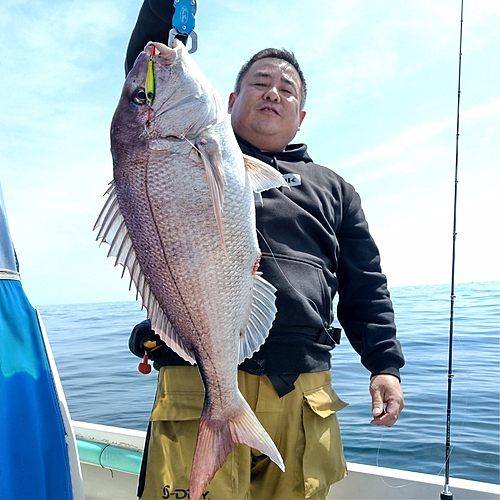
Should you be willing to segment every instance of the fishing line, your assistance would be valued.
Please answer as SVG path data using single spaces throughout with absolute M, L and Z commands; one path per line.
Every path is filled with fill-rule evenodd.
M 456 137 L 455 164 L 454 195 L 453 220 L 452 255 L 450 301 L 449 350 L 448 359 L 448 376 L 447 399 L 446 422 L 445 465 L 445 480 L 444 489 L 440 495 L 440 500 L 453 500 L 453 496 L 449 488 L 450 461 L 451 447 L 451 414 L 452 384 L 453 374 L 452 370 L 453 354 L 453 337 L 454 315 L 455 287 L 456 240 L 457 232 L 457 209 L 458 187 L 458 168 L 460 108 L 461 86 L 461 68 L 462 46 L 463 20 L 463 0 L 461 0 L 460 38 L 459 49 L 458 87 L 457 104 Z
M 382 445 L 384 435 L 385 431 L 385 427 L 384 427 L 380 430 L 382 431 L 381 434 L 379 444 L 377 451 L 376 460 L 376 466 L 379 467 L 380 467 L 379 460 L 380 453 Z M 383 477 L 382 476 L 378 476 L 381 477 L 383 480 Z
M 405 488 L 417 483 L 416 481 L 409 482 L 398 486 L 392 485 L 388 483 L 382 475 L 379 475 L 379 477 L 384 484 L 386 486 L 391 489 L 400 489 Z M 383 439 L 386 429 L 386 427 L 382 427 L 378 450 L 377 449 L 376 463 L 376 467 L 380 467 L 379 461 L 379 457 L 382 445 Z

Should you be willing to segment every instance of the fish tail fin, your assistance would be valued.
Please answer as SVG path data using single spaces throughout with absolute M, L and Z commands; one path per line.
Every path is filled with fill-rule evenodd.
M 242 397 L 242 402 L 243 410 L 239 418 L 229 422 L 234 442 L 248 445 L 266 455 L 283 471 L 285 470 L 283 460 L 275 444 L 246 401 Z
M 202 414 L 199 425 L 197 442 L 191 471 L 190 488 L 190 499 L 198 500 L 217 471 L 224 463 L 236 443 L 245 444 L 265 454 L 284 471 L 284 464 L 281 456 L 276 446 L 246 401 L 242 397 L 242 410 L 235 419 L 213 424 Z

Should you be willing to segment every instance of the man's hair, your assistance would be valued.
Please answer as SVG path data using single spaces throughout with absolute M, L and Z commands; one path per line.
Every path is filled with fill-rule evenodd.
M 293 53 L 284 49 L 269 48 L 261 50 L 257 53 L 242 66 L 237 76 L 235 84 L 234 91 L 237 95 L 241 89 L 241 83 L 243 78 L 253 64 L 259 60 L 266 58 L 277 58 L 285 61 L 294 67 L 299 75 L 301 84 L 300 106 L 302 110 L 306 100 L 307 91 L 305 78 L 297 60 Z

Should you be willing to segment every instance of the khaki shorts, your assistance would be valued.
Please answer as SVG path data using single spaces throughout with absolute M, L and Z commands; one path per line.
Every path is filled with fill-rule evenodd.
M 267 376 L 255 376 L 239 370 L 238 377 L 240 390 L 276 444 L 283 458 L 286 469 L 284 473 L 265 456 L 245 445 L 237 444 L 206 489 L 203 498 L 212 500 L 233 499 L 261 500 L 274 499 L 288 500 L 309 498 L 318 500 L 326 498 L 330 485 L 345 477 L 347 473 L 338 423 L 335 413 L 347 405 L 338 398 L 331 386 L 331 377 L 329 371 L 302 374 L 296 381 L 294 390 L 282 398 L 278 397 Z M 141 499 L 188 499 L 190 473 L 204 393 L 201 377 L 196 367 L 183 367 L 169 366 L 160 369 L 157 394 L 151 417 L 149 443 L 145 453 L 147 464 L 144 489 Z

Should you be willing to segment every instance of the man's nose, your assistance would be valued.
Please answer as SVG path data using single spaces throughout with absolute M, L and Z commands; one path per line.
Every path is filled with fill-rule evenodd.
M 278 91 L 276 87 L 270 87 L 266 92 L 264 97 L 266 100 L 270 100 L 274 102 L 279 102 L 280 98 L 279 92 Z

